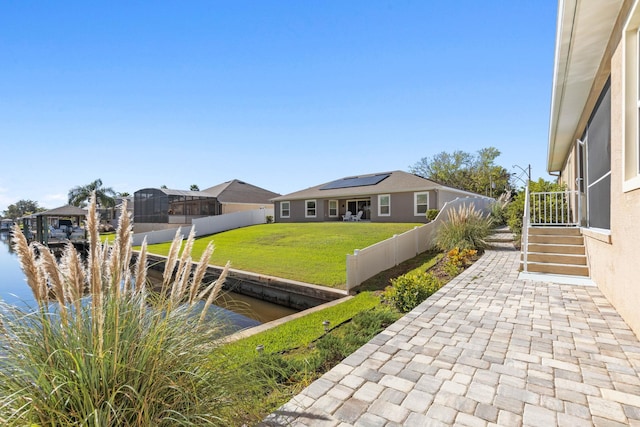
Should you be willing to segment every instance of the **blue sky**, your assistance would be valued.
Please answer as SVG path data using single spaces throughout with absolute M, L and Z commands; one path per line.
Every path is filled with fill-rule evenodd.
M 557 3 L 551 0 L 437 1 L 426 0 L 226 1 L 45 2 L 41 1 L 0 2 L 0 212 L 21 199 L 34 200 L 48 209 L 66 204 L 69 189 L 99 179 L 119 193 L 150 187 L 189 188 L 192 183 L 203 189 L 235 178 L 283 194 L 346 176 L 394 170 L 406 170 L 422 158 L 456 150 L 471 152 L 493 145 L 503 153 L 496 162 L 510 170 L 513 164 L 532 165 L 533 178 L 546 177 L 546 156 Z

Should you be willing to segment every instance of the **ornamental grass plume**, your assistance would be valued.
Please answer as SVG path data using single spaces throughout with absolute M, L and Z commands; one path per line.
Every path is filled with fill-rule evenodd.
M 175 273 L 182 237 L 175 235 L 163 277 L 163 292 L 157 293 L 147 288 L 146 241 L 133 263 L 131 221 L 124 202 L 114 245 L 100 243 L 98 231 L 99 222 L 94 194 L 91 200 L 88 217 L 89 251 L 85 262 L 72 244 L 65 245 L 63 256 L 57 261 L 46 246 L 36 243 L 29 244 L 18 227 L 13 228 L 14 247 L 37 305 L 26 309 L 3 305 L 0 309 L 0 421 L 4 425 L 64 426 L 69 425 L 120 426 L 229 425 L 220 417 L 230 402 L 221 379 L 229 377 L 203 367 L 222 334 L 225 321 L 204 315 L 220 290 L 229 268 L 228 264 L 219 278 L 211 284 L 203 284 L 204 272 L 214 248 L 210 242 L 193 275 L 190 251 L 195 234 L 190 233 Z
M 447 212 L 447 221 L 443 222 L 437 232 L 435 241 L 438 248 L 444 251 L 449 251 L 455 248 L 464 249 L 477 250 L 481 251 L 488 247 L 487 238 L 491 232 L 492 224 L 492 219 L 475 208 L 475 204 L 460 205 L 458 209 L 452 209 Z

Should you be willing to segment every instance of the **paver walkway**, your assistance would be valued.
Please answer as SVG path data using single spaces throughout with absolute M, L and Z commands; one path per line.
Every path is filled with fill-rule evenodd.
M 483 426 L 592 426 L 640 425 L 640 342 L 596 287 L 547 283 L 518 279 L 518 252 L 514 250 L 492 250 L 441 290 L 350 356 L 264 420 L 263 426 L 429 426 L 452 425 Z

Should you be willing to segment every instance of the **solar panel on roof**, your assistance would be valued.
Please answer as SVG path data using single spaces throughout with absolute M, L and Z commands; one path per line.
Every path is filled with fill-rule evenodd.
M 328 183 L 319 189 L 324 190 L 346 188 L 375 185 L 379 183 L 391 175 L 387 173 L 385 174 L 371 175 L 359 177 L 351 177 L 345 178 Z

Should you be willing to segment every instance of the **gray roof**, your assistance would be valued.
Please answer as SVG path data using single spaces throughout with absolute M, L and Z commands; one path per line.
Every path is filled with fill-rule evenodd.
M 205 189 L 198 191 L 167 189 L 168 188 L 149 188 L 136 191 L 136 193 L 147 190 L 151 190 L 160 191 L 169 196 L 186 196 L 204 199 L 205 198 L 215 198 L 220 203 L 239 203 L 262 204 L 271 204 L 271 199 L 280 195 L 278 194 L 236 179 Z
M 444 190 L 462 195 L 480 196 L 477 194 L 446 186 L 410 173 L 402 171 L 393 171 L 347 177 L 274 198 L 272 201 L 324 198 L 340 198 L 372 195 L 435 190 Z M 361 183 L 364 185 L 350 185 L 349 181 L 355 184 Z
M 202 190 L 202 192 L 216 197 L 220 203 L 257 203 L 270 204 L 272 199 L 279 196 L 279 194 L 264 189 L 236 179 Z
M 66 205 L 61 207 L 50 210 L 36 213 L 36 216 L 87 216 L 87 210 L 71 205 Z

